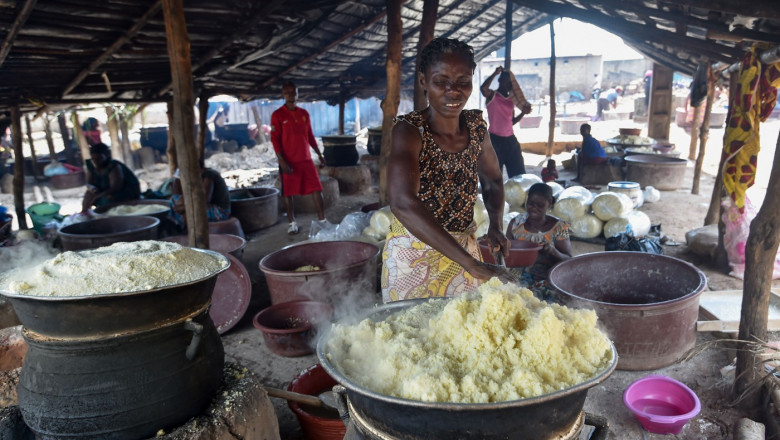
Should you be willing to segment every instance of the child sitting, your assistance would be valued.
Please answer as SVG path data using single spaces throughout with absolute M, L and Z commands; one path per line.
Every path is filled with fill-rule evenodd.
M 542 181 L 546 183 L 547 182 L 555 181 L 559 178 L 556 166 L 556 162 L 552 159 L 548 159 L 546 168 L 542 169 L 541 173 Z
M 551 187 L 544 183 L 536 183 L 529 188 L 526 204 L 527 213 L 521 214 L 511 220 L 507 228 L 506 235 L 509 239 L 529 241 L 542 246 L 535 263 L 530 266 L 510 270 L 519 277 L 522 285 L 530 289 L 538 298 L 550 302 L 554 302 L 554 291 L 547 283 L 547 276 L 550 269 L 559 262 L 571 258 L 572 254 L 570 239 L 570 226 L 566 222 L 548 214 L 554 203 Z

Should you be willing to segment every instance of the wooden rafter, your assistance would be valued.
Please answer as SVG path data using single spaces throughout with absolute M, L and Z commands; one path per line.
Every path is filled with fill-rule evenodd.
M 256 22 L 265 17 L 270 13 L 284 5 L 285 0 L 275 0 L 269 4 L 266 5 L 258 12 L 250 17 L 243 26 L 238 26 L 236 31 L 224 38 L 216 45 L 203 55 L 198 58 L 198 62 L 192 66 L 192 73 L 197 71 L 209 62 L 216 56 L 232 44 L 238 38 L 248 33 L 251 29 L 250 24 Z M 158 98 L 166 94 L 172 88 L 172 83 L 168 83 L 167 85 L 158 91 L 154 96 Z
M 543 0 L 514 0 L 517 4 L 542 11 L 551 14 L 575 18 L 589 22 L 624 38 L 633 36 L 650 41 L 656 41 L 662 44 L 669 40 L 670 44 L 716 60 L 731 62 L 742 55 L 742 51 L 736 47 L 725 46 L 690 37 L 682 36 L 674 34 L 672 39 L 670 33 L 649 25 L 642 25 L 602 14 L 585 10 L 566 4 L 559 4 Z
M 773 34 L 746 29 L 736 28 L 730 31 L 728 25 L 714 21 L 701 19 L 691 15 L 680 12 L 661 9 L 648 8 L 641 3 L 635 3 L 611 0 L 599 0 L 599 3 L 603 6 L 613 10 L 631 12 L 643 17 L 656 17 L 671 21 L 681 25 L 695 26 L 745 39 L 759 41 L 780 42 L 780 34 Z M 681 8 L 685 6 L 673 5 L 677 8 Z
M 63 89 L 62 97 L 66 96 L 76 88 L 88 75 L 92 73 L 100 66 L 104 63 L 122 47 L 132 39 L 147 23 L 152 17 L 158 13 L 161 7 L 162 0 L 157 0 L 132 26 L 87 67 L 78 73 L 70 83 Z
M 343 42 L 361 32 L 368 27 L 373 25 L 384 18 L 388 12 L 384 9 L 379 13 L 364 22 L 364 23 L 344 34 L 327 45 L 320 50 L 296 62 L 271 78 L 263 82 L 259 87 L 260 91 L 273 83 L 277 78 L 282 77 L 295 70 L 301 66 L 308 63 L 337 46 Z
M 3 44 L 0 48 L 0 65 L 1 67 L 10 52 L 16 38 L 23 25 L 24 25 L 31 14 L 38 0 L 26 0 L 25 4 L 22 7 L 19 14 L 12 25 Z
M 759 17 L 775 19 L 780 19 L 780 9 L 776 0 L 758 0 L 744 1 L 722 0 L 674 0 L 675 4 L 707 10 L 751 17 Z

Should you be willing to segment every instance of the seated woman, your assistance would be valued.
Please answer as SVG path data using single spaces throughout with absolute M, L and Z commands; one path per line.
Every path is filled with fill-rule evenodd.
M 546 301 L 552 301 L 554 297 L 554 290 L 547 285 L 547 276 L 550 269 L 559 262 L 571 258 L 570 226 L 564 221 L 547 214 L 554 204 L 552 189 L 548 184 L 538 183 L 531 186 L 528 191 L 526 205 L 527 212 L 519 215 L 510 221 L 506 235 L 508 239 L 524 240 L 543 245 L 535 262 L 532 266 L 512 269 L 520 278 L 522 284 L 534 292 L 535 296 Z
M 82 211 L 88 211 L 93 205 L 97 207 L 119 202 L 140 199 L 140 183 L 132 171 L 124 164 L 111 158 L 110 149 L 106 144 L 97 143 L 89 147 L 90 158 L 86 162 L 86 173 L 87 191 L 84 196 L 82 204 Z
M 202 184 L 204 189 L 206 204 L 206 215 L 209 222 L 225 220 L 230 216 L 230 194 L 226 183 L 218 171 L 210 168 L 206 168 L 202 160 L 200 165 Z M 179 170 L 177 169 L 174 178 L 171 200 L 173 213 L 173 219 L 176 224 L 183 227 L 186 223 L 186 214 L 181 182 L 179 178 Z

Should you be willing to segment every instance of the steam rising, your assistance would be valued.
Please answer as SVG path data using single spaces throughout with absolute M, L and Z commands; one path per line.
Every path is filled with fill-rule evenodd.
M 8 282 L 6 276 L 8 272 L 14 270 L 26 277 L 33 277 L 35 272 L 33 268 L 39 264 L 59 254 L 58 250 L 54 248 L 47 242 L 30 240 L 22 242 L 16 246 L 4 247 L 0 247 L 0 290 L 4 291 L 8 291 Z

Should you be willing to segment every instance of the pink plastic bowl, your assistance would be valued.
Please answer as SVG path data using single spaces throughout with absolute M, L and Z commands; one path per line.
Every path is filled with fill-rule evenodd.
M 634 382 L 624 391 L 623 402 L 639 421 L 645 430 L 655 433 L 664 434 L 679 434 L 686 423 L 700 412 L 701 404 L 696 394 L 685 385 L 671 378 L 661 375 L 650 375 Z

